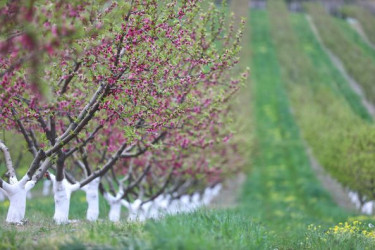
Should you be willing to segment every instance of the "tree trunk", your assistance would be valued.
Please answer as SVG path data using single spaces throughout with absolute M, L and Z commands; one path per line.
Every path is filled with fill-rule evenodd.
M 55 211 L 53 219 L 58 224 L 65 224 L 69 223 L 69 218 L 68 220 L 69 215 L 70 203 L 71 193 L 79 189 L 79 184 L 70 184 L 65 178 L 61 181 L 56 181 L 55 177 L 51 174 L 50 174 L 53 185 L 54 194 L 55 206 Z
M 46 178 L 43 182 L 43 192 L 42 190 L 43 196 L 47 196 L 51 193 L 50 192 L 51 181 L 47 179 Z
M 11 223 L 20 223 L 24 219 L 26 207 L 26 190 L 22 189 L 20 189 L 13 194 L 9 194 L 8 196 L 10 203 L 6 220 L 6 222 Z
M 146 219 L 142 210 L 141 205 L 142 201 L 140 199 L 136 199 L 133 203 L 132 202 L 128 208 L 129 213 L 128 217 L 128 221 L 143 221 Z
M 120 220 L 121 210 L 121 204 L 118 200 L 117 202 L 110 203 L 110 209 L 109 216 L 109 220 L 113 222 L 118 222 Z
M 117 222 L 120 220 L 121 210 L 121 199 L 117 199 L 117 198 L 108 193 L 104 193 L 104 197 L 107 201 L 110 207 L 109 216 L 109 220 L 113 222 Z
M 26 209 L 26 202 L 27 192 L 33 188 L 35 184 L 35 181 L 27 181 L 27 177 L 25 177 L 19 181 L 12 184 L 3 183 L 3 187 L 2 187 L 6 194 L 9 199 L 10 204 L 7 215 L 6 222 L 11 223 L 21 223 L 24 218 Z
M 2 189 L 0 187 L 0 202 L 5 200 L 6 192 Z
M 96 178 L 88 184 L 81 189 L 86 192 L 86 198 L 88 205 L 87 214 L 86 218 L 90 221 L 95 221 L 98 219 L 99 213 L 99 188 L 100 178 Z

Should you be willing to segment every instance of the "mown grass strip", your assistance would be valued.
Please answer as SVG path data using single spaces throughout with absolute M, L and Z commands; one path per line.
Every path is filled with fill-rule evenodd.
M 246 185 L 243 197 L 243 209 L 245 209 L 270 230 L 275 239 L 273 243 L 274 247 L 289 248 L 296 249 L 304 246 L 306 232 L 308 224 L 315 223 L 328 226 L 337 221 L 344 220 L 347 214 L 335 205 L 327 193 L 320 185 L 312 171 L 302 142 L 299 135 L 299 131 L 290 111 L 288 99 L 281 80 L 281 74 L 275 50 L 270 37 L 268 17 L 267 12 L 255 10 L 251 12 L 252 64 L 253 95 L 255 112 L 256 132 L 256 139 L 258 143 L 258 151 L 254 161 L 253 172 Z

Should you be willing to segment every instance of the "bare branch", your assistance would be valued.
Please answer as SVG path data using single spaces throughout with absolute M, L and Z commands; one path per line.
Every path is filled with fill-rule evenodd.
M 38 149 L 39 151 L 39 147 L 40 148 L 35 135 L 34 131 L 31 129 L 29 129 L 29 133 L 32 140 L 33 144 L 37 151 Z
M 137 186 L 139 185 L 139 184 L 144 178 L 147 174 L 151 168 L 151 166 L 153 165 L 149 164 L 148 165 L 141 175 L 132 183 L 125 189 L 125 193 L 129 192 L 131 190 Z
M 34 159 L 30 166 L 28 171 L 27 174 L 30 177 L 28 178 L 32 178 L 32 177 L 39 166 L 41 161 L 45 158 L 45 154 L 43 150 L 39 150 L 35 156 L 34 155 Z
M 75 62 L 75 66 L 72 72 L 69 72 L 69 77 L 66 79 L 65 80 L 61 90 L 61 95 L 62 95 L 67 91 L 69 83 L 71 82 L 75 74 L 79 69 L 82 63 L 81 62 L 77 62 L 76 64 Z
M 82 187 L 89 183 L 94 179 L 100 176 L 103 176 L 117 161 L 120 157 L 120 156 L 125 149 L 127 145 L 125 142 L 120 148 L 107 162 L 102 168 L 95 171 L 88 177 L 82 181 L 80 183 L 80 187 Z
M 5 144 L 0 140 L 0 150 L 3 152 L 7 169 L 8 169 L 9 179 L 13 179 L 17 180 L 16 173 L 13 167 L 13 163 L 10 155 L 9 150 Z
M 103 125 L 99 125 L 89 136 L 86 140 L 85 140 L 79 145 L 78 145 L 71 149 L 67 152 L 66 153 L 66 157 L 68 157 L 74 153 L 78 150 L 82 148 L 88 144 L 86 143 L 88 143 L 93 140 L 95 136 L 102 127 L 103 129 Z
M 148 200 L 144 201 L 143 201 L 141 205 L 142 205 L 148 202 L 153 200 L 157 197 L 164 192 L 170 182 L 172 178 L 171 178 L 173 175 L 173 170 L 172 168 L 164 184 L 159 190 L 159 191 L 149 198 Z
M 149 146 L 145 146 L 144 148 L 138 148 L 140 149 L 136 152 L 130 153 L 133 148 L 131 148 L 128 152 L 127 150 L 120 156 L 123 158 L 130 158 L 139 156 L 146 152 L 149 148 Z M 152 141 L 151 145 L 155 145 L 162 140 L 166 136 L 167 132 L 165 131 L 164 131 Z
M 17 118 L 17 114 L 15 110 L 12 107 L 12 111 L 11 109 L 14 118 L 18 126 L 26 141 L 28 146 L 29 152 L 35 157 L 37 153 L 37 150 L 35 146 L 29 136 L 25 128 L 19 118 Z
M 52 166 L 52 162 L 51 161 L 52 157 L 49 157 L 44 160 L 44 161 L 36 172 L 36 173 L 32 178 L 32 180 L 37 182 L 38 181 L 42 178 L 48 169 Z
M 77 122 L 72 122 L 63 134 L 57 140 L 57 142 L 63 141 L 66 137 L 68 137 L 72 130 L 76 128 L 78 125 L 76 124 L 82 123 L 82 122 L 87 115 L 89 113 L 94 112 L 97 110 L 93 108 L 97 105 L 98 107 L 99 105 L 98 99 L 99 101 L 104 95 L 105 91 L 104 91 L 107 86 L 108 85 L 104 85 L 102 83 L 94 94 L 89 102 L 80 113 L 77 118 Z

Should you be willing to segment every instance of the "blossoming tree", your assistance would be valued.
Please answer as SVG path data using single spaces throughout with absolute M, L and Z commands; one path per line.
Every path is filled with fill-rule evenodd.
M 117 1 L 37 1 L 15 0 L 1 5 L 0 49 L 0 127 L 22 134 L 28 149 L 33 159 L 21 180 L 17 179 L 10 154 L 5 142 L 0 141 L 0 149 L 3 153 L 9 180 L 0 179 L 0 187 L 10 200 L 7 222 L 19 222 L 24 218 L 26 203 L 26 194 L 42 177 L 47 170 L 55 168 L 54 187 L 56 205 L 55 218 L 56 222 L 65 222 L 67 218 L 66 209 L 69 205 L 70 193 L 76 189 L 81 188 L 102 176 L 122 158 L 136 157 L 150 148 L 167 133 L 171 138 L 177 129 L 202 110 L 210 111 L 210 107 L 236 88 L 239 81 L 230 81 L 226 73 L 237 61 L 240 34 L 234 35 L 233 26 L 225 27 L 225 13 L 212 4 L 203 11 L 199 0 L 173 1 L 139 0 Z M 86 154 L 95 156 L 94 147 L 107 151 L 109 155 L 79 182 L 70 185 L 65 178 L 72 178 L 65 170 L 67 165 Z M 190 143 L 188 138 L 181 137 L 176 140 L 184 138 L 181 147 Z M 76 165 L 70 165 L 69 169 L 80 168 Z

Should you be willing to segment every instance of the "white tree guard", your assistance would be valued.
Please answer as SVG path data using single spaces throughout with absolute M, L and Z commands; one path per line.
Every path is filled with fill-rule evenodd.
M 98 177 L 82 188 L 81 188 L 86 194 L 86 198 L 88 205 L 87 213 L 86 215 L 86 219 L 90 221 L 95 221 L 98 219 L 99 213 L 99 191 L 100 177 Z
M 113 222 L 118 222 L 120 219 L 121 213 L 122 199 L 121 201 L 122 192 L 119 192 L 115 197 L 112 195 L 106 192 L 105 194 L 104 192 L 104 197 L 107 201 L 110 207 L 109 216 L 109 220 Z
M 26 176 L 19 181 L 15 179 L 10 180 L 10 184 L 3 182 L 3 190 L 8 198 L 10 203 L 6 220 L 6 222 L 11 223 L 21 223 L 24 218 L 26 209 L 26 200 L 27 194 L 35 185 L 35 181 L 28 181 L 28 177 Z
M 52 183 L 53 183 L 54 198 L 55 202 L 55 211 L 54 216 L 53 218 L 57 225 L 58 224 L 65 224 L 69 223 L 69 215 L 70 203 L 71 193 L 79 189 L 79 183 L 74 184 L 70 184 L 65 178 L 61 181 L 56 181 L 56 180 L 54 175 L 50 174 Z
M 6 197 L 6 193 L 1 187 L 0 189 L 0 202 L 4 201 Z
M 42 192 L 43 196 L 47 196 L 49 195 L 51 190 L 51 186 L 52 182 L 50 180 L 46 179 L 43 182 L 43 188 Z
M 133 203 L 129 203 L 131 204 L 126 206 L 128 206 L 129 215 L 128 216 L 128 221 L 143 221 L 146 219 L 144 214 L 141 208 L 141 203 L 143 202 L 139 199 L 136 199 Z M 126 201 L 123 201 L 122 204 L 125 204 Z

